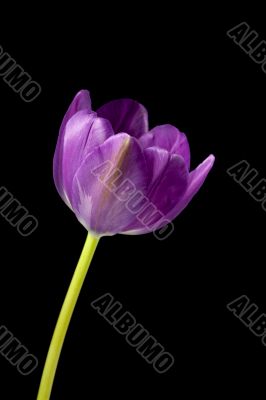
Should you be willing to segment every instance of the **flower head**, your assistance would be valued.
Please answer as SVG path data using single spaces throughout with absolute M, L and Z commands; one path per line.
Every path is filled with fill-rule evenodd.
M 89 91 L 82 90 L 74 98 L 63 120 L 60 130 L 54 158 L 54 178 L 57 189 L 63 200 L 69 206 L 86 229 L 99 236 L 110 235 L 118 233 L 131 234 L 143 234 L 162 227 L 177 216 L 187 205 L 203 184 L 214 162 L 214 158 L 212 154 L 194 170 L 190 172 L 190 150 L 186 135 L 171 125 L 162 125 L 149 130 L 147 110 L 136 101 L 127 99 L 115 100 L 100 107 L 96 112 L 92 111 Z

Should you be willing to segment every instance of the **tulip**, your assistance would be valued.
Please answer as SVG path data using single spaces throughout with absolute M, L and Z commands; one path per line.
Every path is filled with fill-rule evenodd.
M 177 216 L 187 205 L 203 184 L 214 162 L 214 156 L 210 155 L 194 170 L 190 172 L 190 150 L 186 135 L 171 125 L 162 125 L 149 130 L 147 110 L 136 101 L 127 99 L 111 101 L 99 108 L 95 113 L 92 109 L 89 91 L 82 90 L 74 98 L 63 120 L 60 130 L 53 163 L 53 174 L 56 187 L 63 200 L 75 214 L 77 218 L 88 231 L 88 235 L 59 316 L 49 349 L 41 381 L 37 400 L 49 400 L 57 366 L 64 340 L 78 297 L 100 237 L 118 234 L 143 234 L 162 227 Z
M 125 234 L 143 234 L 160 227 L 164 221 L 171 221 L 184 209 L 200 188 L 212 167 L 214 160 L 213 154 L 208 157 L 194 170 L 189 173 L 190 163 L 190 151 L 188 141 L 185 134 L 172 125 L 161 125 L 149 130 L 148 125 L 148 115 L 146 109 L 136 101 L 125 99 L 112 101 L 99 108 L 96 112 L 92 111 L 89 91 L 82 90 L 76 95 L 65 116 L 61 126 L 54 159 L 54 178 L 57 189 L 63 200 L 73 211 L 78 219 L 88 231 L 99 237 L 118 233 Z M 137 193 L 141 193 L 146 202 L 142 201 L 143 206 L 139 213 L 145 215 L 145 209 L 149 212 L 148 206 L 152 204 L 157 212 L 151 216 L 152 224 L 144 224 L 117 195 L 119 188 L 126 181 L 130 182 L 134 190 L 132 197 Z M 105 182 L 112 174 L 113 169 L 120 171 L 120 176 L 115 180 L 116 190 L 108 190 L 107 185 L 93 172 L 106 162 L 112 162 L 113 168 L 105 171 Z

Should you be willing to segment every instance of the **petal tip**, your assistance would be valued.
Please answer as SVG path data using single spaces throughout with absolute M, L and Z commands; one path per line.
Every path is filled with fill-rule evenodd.
M 206 159 L 204 162 L 206 163 L 209 169 L 211 169 L 213 167 L 215 160 L 215 156 L 212 154 L 210 154 Z

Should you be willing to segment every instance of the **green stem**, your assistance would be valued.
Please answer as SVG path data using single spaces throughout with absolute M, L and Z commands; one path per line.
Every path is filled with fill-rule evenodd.
M 50 345 L 46 360 L 38 393 L 37 400 L 49 400 L 57 366 L 63 344 L 72 315 L 81 289 L 92 259 L 99 240 L 99 238 L 94 236 L 89 233 L 87 238 L 74 274 L 62 307 L 54 332 Z

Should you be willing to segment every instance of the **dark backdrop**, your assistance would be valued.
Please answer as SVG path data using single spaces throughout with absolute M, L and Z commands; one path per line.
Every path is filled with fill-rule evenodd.
M 120 398 L 158 395 L 164 398 L 189 398 L 195 395 L 213 398 L 222 393 L 240 398 L 245 391 L 263 388 L 264 382 L 262 364 L 266 356 L 266 347 L 226 307 L 228 302 L 245 293 L 266 314 L 266 304 L 263 256 L 265 211 L 226 173 L 226 169 L 244 158 L 266 178 L 264 136 L 265 132 L 264 115 L 266 75 L 226 34 L 227 30 L 244 20 L 266 40 L 266 27 L 247 12 L 216 9 L 174 10 L 163 4 L 145 14 L 141 6 L 137 4 L 116 10 L 103 7 L 97 11 L 78 4 L 72 16 L 54 15 L 37 10 L 34 17 L 26 17 L 18 23 L 11 18 L 1 30 L 1 46 L 42 86 L 42 94 L 33 102 L 27 104 L 0 79 L 1 119 L 0 186 L 5 186 L 39 220 L 39 228 L 30 236 L 24 239 L 2 217 L 0 221 L 1 245 L 0 320 L 39 360 L 39 367 L 29 376 L 22 376 L 1 356 L 1 399 L 35 399 L 48 346 L 61 305 L 87 233 L 57 194 L 52 180 L 52 160 L 61 120 L 73 96 L 82 88 L 90 90 L 94 109 L 112 99 L 123 97 L 133 98 L 144 104 L 149 112 L 151 126 L 164 123 L 171 123 L 187 134 L 190 143 L 193 168 L 212 152 L 216 157 L 215 165 L 200 193 L 175 221 L 175 231 L 167 240 L 159 242 L 153 235 L 133 236 L 117 236 L 101 240 L 76 308 L 62 353 L 52 394 L 53 400 L 100 398 L 107 396 Z M 175 365 L 166 373 L 160 376 L 133 350 L 117 332 L 90 307 L 90 301 L 109 291 L 175 358 Z

